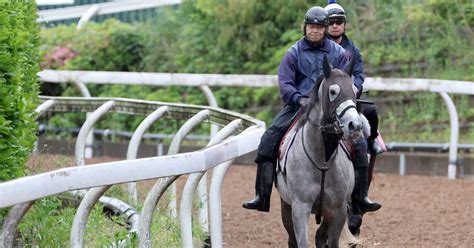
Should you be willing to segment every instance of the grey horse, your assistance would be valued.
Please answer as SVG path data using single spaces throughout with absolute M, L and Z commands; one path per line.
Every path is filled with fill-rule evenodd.
M 354 175 L 352 162 L 348 157 L 340 144 L 341 139 L 355 139 L 361 135 L 362 127 L 362 121 L 356 109 L 356 101 L 351 76 L 352 68 L 347 71 L 332 69 L 326 57 L 323 61 L 323 76 L 316 83 L 310 94 L 309 103 L 301 109 L 301 116 L 298 121 L 290 144 L 279 159 L 280 170 L 277 170 L 276 179 L 276 186 L 280 194 L 282 207 L 281 211 L 283 224 L 289 236 L 288 241 L 288 247 L 308 247 L 308 220 L 311 213 L 315 213 L 317 222 L 322 221 L 315 235 L 316 247 L 339 247 L 339 240 L 343 229 L 347 229 L 347 217 L 348 205 L 354 185 Z

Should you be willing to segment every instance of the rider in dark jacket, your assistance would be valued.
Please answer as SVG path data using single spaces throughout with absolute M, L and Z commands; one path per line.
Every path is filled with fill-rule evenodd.
M 329 1 L 333 3 L 328 4 L 325 8 L 328 12 L 329 23 L 328 30 L 328 35 L 331 39 L 344 48 L 347 52 L 351 53 L 354 60 L 354 83 L 359 90 L 359 93 L 362 93 L 362 87 L 365 78 L 363 64 L 360 52 L 354 43 L 347 37 L 345 33 L 346 17 L 344 9 L 334 1 Z M 367 140 L 370 153 L 377 155 L 383 152 L 383 150 L 379 144 L 375 140 L 378 135 L 378 114 L 374 105 L 362 104 L 362 112 L 367 118 L 371 127 L 371 133 Z
M 374 154 L 382 153 L 381 149 L 374 140 L 378 135 L 378 118 L 376 109 L 374 105 L 362 104 L 361 111 L 369 121 L 371 128 L 371 132 L 366 142 L 363 138 L 354 142 L 355 155 L 354 158 L 355 186 L 352 195 L 353 213 L 359 216 L 367 212 L 378 210 L 381 206 L 378 202 L 373 202 L 367 197 L 368 189 L 368 163 L 367 152 Z M 346 15 L 343 8 L 334 1 L 331 1 L 325 8 L 328 13 L 329 24 L 327 33 L 330 38 L 344 48 L 347 52 L 351 53 L 354 60 L 354 83 L 359 91 L 358 98 L 361 95 L 365 76 L 363 70 L 363 64 L 359 49 L 355 45 L 345 34 Z M 349 225 L 351 227 L 352 218 Z
M 280 87 L 280 91 L 282 98 L 285 103 L 284 107 L 277 115 L 270 126 L 263 135 L 257 151 L 257 157 L 255 161 L 257 164 L 257 172 L 255 189 L 256 191 L 256 197 L 252 200 L 243 204 L 244 208 L 268 212 L 270 205 L 270 199 L 275 171 L 275 166 L 278 150 L 279 143 L 290 125 L 300 106 L 305 105 L 307 101 L 309 93 L 316 80 L 322 74 L 322 62 L 324 55 L 328 58 L 333 67 L 342 69 L 346 67 L 350 59 L 350 55 L 340 46 L 334 42 L 326 38 L 325 34 L 327 26 L 327 12 L 321 7 L 312 7 L 306 13 L 304 21 L 304 37 L 295 43 L 287 52 L 284 56 L 279 66 L 278 75 Z

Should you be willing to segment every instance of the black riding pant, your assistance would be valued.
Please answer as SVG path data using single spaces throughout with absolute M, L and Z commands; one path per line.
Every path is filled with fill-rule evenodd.
M 369 164 L 368 163 L 368 159 L 367 155 L 368 151 L 368 147 L 366 139 L 363 137 L 361 137 L 351 142 L 353 146 L 354 150 L 354 157 L 353 164 L 354 168 L 367 168 Z
M 261 141 L 258 147 L 257 153 L 257 157 L 255 160 L 256 163 L 262 163 L 268 161 L 275 162 L 278 154 L 278 147 L 281 140 L 289 128 L 300 107 L 301 106 L 295 105 L 285 105 L 284 107 L 276 116 L 269 127 L 262 136 Z
M 360 109 L 361 107 L 361 113 L 366 117 L 369 122 L 371 129 L 370 136 L 367 138 L 371 139 L 375 139 L 378 135 L 378 122 L 379 124 L 378 114 L 377 110 L 374 104 L 361 104 Z

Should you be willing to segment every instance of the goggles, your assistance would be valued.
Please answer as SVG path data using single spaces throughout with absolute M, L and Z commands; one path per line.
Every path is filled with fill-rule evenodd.
M 331 19 L 333 20 L 329 20 L 329 25 L 332 26 L 334 24 L 339 25 L 343 25 L 341 24 L 345 23 L 345 20 L 341 19 Z

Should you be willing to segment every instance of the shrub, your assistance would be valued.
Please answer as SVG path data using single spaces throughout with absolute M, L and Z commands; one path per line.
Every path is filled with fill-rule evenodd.
M 24 175 L 24 165 L 36 139 L 36 127 L 34 109 L 38 102 L 38 92 L 37 73 L 39 69 L 39 54 L 38 50 L 39 42 L 38 29 L 36 21 L 36 6 L 34 1 L 0 1 L 0 111 L 0 182 Z

